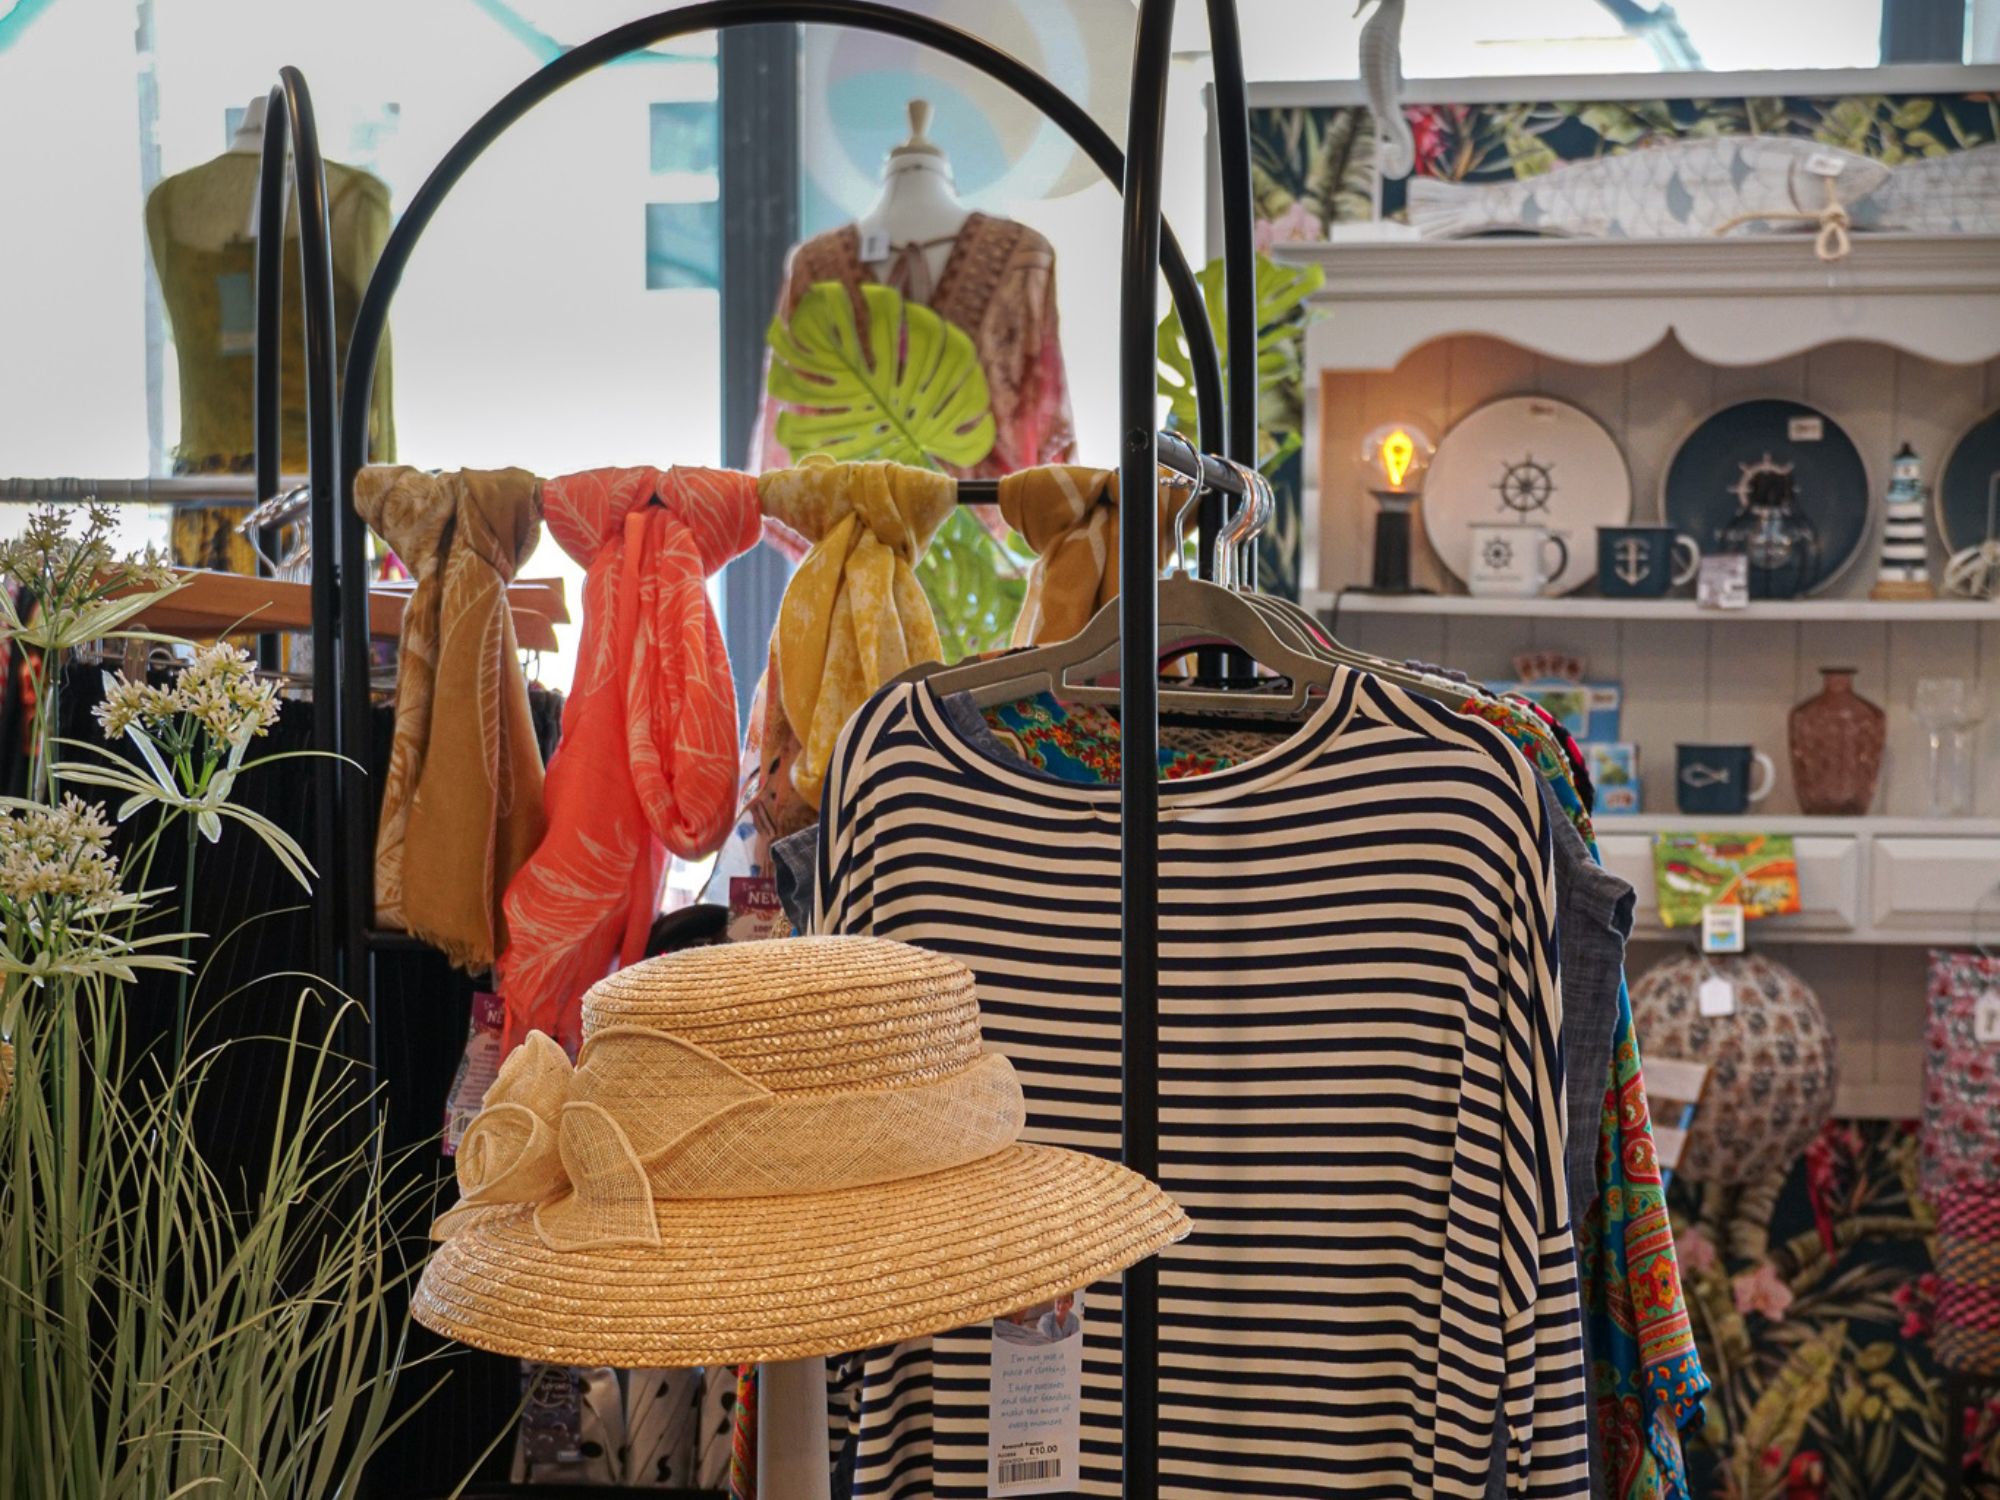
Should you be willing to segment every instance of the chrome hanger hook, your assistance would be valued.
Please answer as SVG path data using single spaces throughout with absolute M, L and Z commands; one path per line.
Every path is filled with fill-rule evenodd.
M 1218 537 L 1218 580 L 1233 588 L 1239 589 L 1250 580 L 1242 558 L 1243 549 L 1259 534 L 1271 516 L 1273 505 L 1268 488 L 1254 470 L 1232 458 L 1223 458 L 1223 462 L 1237 474 L 1243 485 L 1242 503 Z

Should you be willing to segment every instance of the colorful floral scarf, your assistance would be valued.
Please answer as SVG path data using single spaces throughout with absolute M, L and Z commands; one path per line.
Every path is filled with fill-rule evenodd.
M 1690 1494 L 1680 1433 L 1699 1420 L 1709 1386 L 1694 1344 L 1655 1145 L 1629 995 L 1621 981 L 1611 1077 L 1601 1121 L 1598 1172 L 1601 1194 L 1579 1223 L 1578 1241 L 1593 1362 L 1591 1381 L 1609 1480 L 1606 1493 L 1623 1500 L 1684 1500 Z
M 1611 1471 L 1604 1491 L 1618 1500 L 1689 1500 L 1681 1433 L 1699 1418 L 1709 1385 L 1694 1346 L 1651 1125 L 1629 994 L 1621 981 L 1611 1069 L 1599 1126 L 1598 1198 L 1576 1222 L 1583 1296 L 1593 1362 L 1591 1380 L 1604 1461 Z M 1525 702 L 1474 696 L 1460 710 L 1497 725 L 1527 757 L 1600 863 L 1591 818 L 1571 777 L 1569 759 Z
M 1002 744 L 1030 765 L 1062 780 L 1091 785 L 1115 784 L 1120 778 L 1120 736 L 1117 715 L 1101 705 L 1065 704 L 1046 692 L 1011 703 L 991 706 L 982 713 Z M 1161 780 L 1174 780 L 1224 770 L 1271 742 L 1267 733 L 1258 744 L 1256 732 L 1174 728 L 1163 729 L 1157 753 Z
M 761 522 L 755 479 L 727 471 L 680 467 L 595 470 L 548 481 L 543 490 L 546 525 L 567 554 L 584 566 L 583 634 L 559 746 L 545 780 L 548 835 L 505 893 L 510 942 L 498 965 L 499 988 L 508 1010 L 504 1046 L 516 1046 L 531 1028 L 545 1031 L 573 1050 L 580 1040 L 580 997 L 618 958 L 627 964 L 643 957 L 668 853 L 692 860 L 713 852 L 728 831 L 734 805 L 736 704 L 726 649 L 706 591 L 706 577 L 758 541 Z

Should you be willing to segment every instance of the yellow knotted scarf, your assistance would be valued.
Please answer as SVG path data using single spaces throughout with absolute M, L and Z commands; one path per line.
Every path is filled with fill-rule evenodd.
M 794 790 L 815 809 L 836 738 L 850 717 L 880 685 L 917 662 L 941 658 L 941 645 L 930 607 L 911 568 L 956 504 L 956 483 L 946 475 L 885 462 L 842 463 L 814 454 L 792 468 L 763 474 L 758 481 L 763 511 L 813 544 L 786 589 L 771 644 L 767 697 L 782 705 L 784 719 L 801 747 L 790 769 Z
M 1118 475 L 1114 471 L 1066 465 L 1048 465 L 1017 471 L 1000 479 L 998 501 L 1001 514 L 1038 555 L 1030 570 L 1024 602 L 1011 639 L 1016 646 L 1056 642 L 1072 637 L 1118 592 L 1119 536 Z M 1172 552 L 1171 528 L 1175 509 L 1184 498 L 1184 491 L 1162 487 L 1158 496 L 1158 559 L 1163 566 Z

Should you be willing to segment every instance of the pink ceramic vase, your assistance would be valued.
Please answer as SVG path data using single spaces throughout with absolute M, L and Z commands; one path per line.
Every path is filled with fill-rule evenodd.
M 1858 816 L 1867 813 L 1875 800 L 1886 735 L 1885 711 L 1853 691 L 1854 668 L 1824 667 L 1822 691 L 1792 708 L 1789 718 L 1789 746 L 1795 786 L 1800 807 L 1806 814 Z

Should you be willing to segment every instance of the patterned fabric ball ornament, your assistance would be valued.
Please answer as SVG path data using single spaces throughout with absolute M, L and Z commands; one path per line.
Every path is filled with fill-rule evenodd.
M 2000 1375 L 2000 1188 L 1959 1189 L 1948 1190 L 1940 1199 L 1937 1229 L 1937 1272 L 1939 1284 L 1934 1345 L 1938 1362 L 1951 1370 L 1984 1378 Z
M 2000 1192 L 2000 957 L 1968 952 L 1933 950 L 1929 957 L 1929 1017 L 1926 1034 L 1925 1093 L 1921 1131 L 1921 1179 L 1925 1192 L 1934 1197 L 1953 1187 L 1986 1187 Z
M 1835 1043 L 1817 996 L 1792 970 L 1760 954 L 1713 956 L 1690 954 L 1657 965 L 1632 985 L 1631 998 L 1642 1057 L 1681 1059 L 1709 1066 L 1704 1095 L 1675 1170 L 1690 1180 L 1744 1184 L 1786 1167 L 1832 1114 L 1837 1078 Z M 1699 996 L 1705 980 L 1724 979 L 1734 987 L 1729 1014 L 1703 1015 Z

